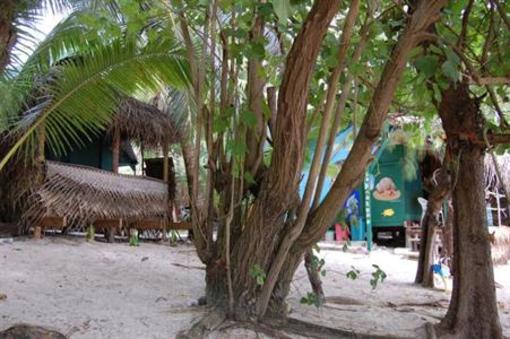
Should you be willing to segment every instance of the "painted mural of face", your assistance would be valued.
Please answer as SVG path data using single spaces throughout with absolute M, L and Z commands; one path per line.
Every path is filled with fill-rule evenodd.
M 382 177 L 376 186 L 373 194 L 374 198 L 378 200 L 389 201 L 396 200 L 400 198 L 401 194 L 397 188 L 394 182 L 391 178 L 387 177 Z

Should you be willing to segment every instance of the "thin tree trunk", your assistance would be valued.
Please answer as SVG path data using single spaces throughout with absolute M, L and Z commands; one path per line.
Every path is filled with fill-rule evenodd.
M 245 160 L 245 170 L 254 177 L 262 161 L 266 134 L 265 125 L 265 120 L 263 110 L 263 105 L 265 81 L 260 72 L 262 69 L 262 61 L 252 58 L 248 60 L 247 88 L 248 100 L 248 105 L 251 113 L 255 115 L 256 120 L 256 124 L 247 128 L 246 133 L 246 145 L 248 149 Z M 264 22 L 262 14 L 257 14 L 254 23 L 250 32 L 250 41 L 257 41 L 264 35 Z M 259 3 L 265 3 L 265 0 L 260 0 Z
M 114 173 L 118 173 L 119 169 L 120 153 L 120 147 L 121 139 L 120 130 L 116 127 L 115 127 L 113 132 L 112 139 L 112 170 Z
M 319 272 L 315 266 L 314 268 L 313 261 L 314 254 L 313 253 L 313 249 L 310 248 L 306 251 L 304 259 L 304 263 L 307 273 L 310 284 L 313 292 L 319 300 L 321 304 L 325 301 L 325 296 L 324 291 L 322 285 L 322 281 L 320 277 Z
M 204 263 L 208 263 L 211 259 L 212 254 L 210 251 L 209 240 L 204 229 L 204 216 L 198 205 L 199 201 L 199 177 L 200 151 L 202 132 L 202 117 L 204 109 L 203 87 L 205 82 L 205 74 L 204 63 L 197 57 L 197 53 L 191 37 L 186 16 L 184 11 L 179 11 L 179 23 L 184 43 L 186 47 L 186 55 L 189 62 L 193 88 L 194 101 L 196 105 L 196 119 L 192 122 L 196 127 L 194 136 L 182 141 L 181 146 L 184 160 L 187 179 L 191 211 L 191 216 L 193 235 L 193 240 L 199 257 Z M 208 31 L 208 26 L 206 26 L 203 46 L 202 55 L 206 55 L 206 51 Z M 175 2 L 182 7 L 183 5 L 181 0 Z
M 421 262 L 422 266 L 417 268 L 419 269 L 421 268 L 422 275 L 422 279 L 421 283 L 423 287 L 434 288 L 434 279 L 432 268 L 433 263 L 434 265 L 434 254 L 435 244 L 437 237 L 437 230 L 439 225 L 437 223 L 434 219 L 432 215 L 429 215 L 426 222 L 427 227 L 426 237 L 422 240 L 424 256 Z M 422 251 L 420 247 L 420 255 Z
M 297 223 L 302 223 L 301 228 L 304 226 L 305 218 L 308 213 L 317 182 L 317 177 L 319 174 L 321 162 L 323 155 L 323 149 L 325 145 L 328 129 L 336 100 L 337 89 L 340 75 L 345 66 L 345 61 L 354 25 L 359 12 L 360 0 L 354 0 L 351 3 L 343 28 L 337 56 L 337 64 L 330 76 L 328 83 L 328 88 L 322 121 L 314 155 L 306 187 L 300 212 L 302 216 L 301 220 L 298 219 Z M 319 273 L 316 268 L 312 267 L 313 257 L 313 250 L 309 249 L 305 255 L 305 265 L 312 289 L 316 296 L 321 300 L 325 298 Z
M 483 118 L 476 100 L 470 97 L 467 84 L 454 84 L 443 93 L 439 111 L 447 137 L 448 150 L 457 165 L 456 175 L 453 192 L 454 222 L 454 253 L 453 260 L 454 270 L 453 293 L 449 308 L 438 329 L 456 338 L 502 338 L 502 328 L 499 320 L 494 281 L 494 277 L 484 197 L 484 148 L 468 138 L 463 140 L 457 131 L 461 130 L 470 132 L 479 137 L 483 131 Z
M 257 289 L 256 283 L 249 273 L 256 264 L 268 272 L 269 265 L 280 240 L 285 218 L 285 213 L 294 205 L 303 161 L 305 141 L 304 132 L 309 85 L 320 45 L 332 19 L 339 9 L 340 2 L 331 0 L 315 1 L 287 58 L 285 71 L 278 97 L 278 107 L 274 140 L 274 148 L 271 165 L 263 181 L 257 198 L 252 206 L 243 232 L 234 247 L 232 265 L 236 273 L 233 282 L 235 291 L 238 295 L 238 303 L 241 309 L 236 313 L 242 317 L 243 311 L 253 312 L 250 302 Z M 274 284 L 269 277 L 265 283 Z
M 315 210 L 318 207 L 327 171 L 333 151 L 337 133 L 350 91 L 351 83 L 354 77 L 352 72 L 349 72 L 341 90 L 340 98 L 338 100 L 334 117 L 332 122 L 326 147 L 315 190 L 315 193 L 312 204 L 311 211 Z M 309 266 L 313 257 L 313 251 L 310 247 L 305 254 L 305 267 L 307 270 L 309 280 L 313 291 L 322 301 L 325 297 L 322 286 L 322 282 L 318 272 Z M 351 61 L 352 65 L 358 62 L 365 47 L 369 34 L 369 25 L 368 20 L 366 20 L 360 32 L 361 39 L 357 45 L 352 57 Z
M 447 160 L 443 160 L 443 166 L 438 174 L 437 181 L 438 179 L 437 185 L 430 194 L 425 214 L 421 224 L 422 233 L 421 231 L 420 251 L 417 270 L 415 279 L 415 283 L 419 284 L 423 284 L 424 287 L 433 287 L 433 276 L 431 270 L 431 266 L 433 263 L 433 255 L 434 243 L 437 236 L 436 231 L 439 215 L 444 201 L 450 193 L 451 185 L 447 169 Z
M 16 37 L 15 28 L 13 24 L 14 16 L 15 15 L 14 11 L 15 1 L 13 0 L 2 0 L 0 4 L 0 72 L 1 74 L 8 64 L 10 60 L 10 55 L 12 48 L 16 41 Z

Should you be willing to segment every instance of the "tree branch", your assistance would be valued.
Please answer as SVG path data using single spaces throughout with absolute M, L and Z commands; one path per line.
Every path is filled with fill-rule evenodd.
M 240 238 L 234 249 L 235 267 L 235 272 L 242 272 L 256 263 L 267 268 L 271 259 L 279 230 L 283 223 L 283 219 L 285 214 L 294 202 L 294 195 L 297 190 L 303 161 L 305 141 L 304 132 L 309 90 L 311 79 L 319 51 L 330 22 L 338 11 L 341 1 L 333 0 L 315 0 L 313 5 L 299 32 L 287 57 L 284 74 L 278 95 L 278 106 L 274 139 L 274 148 L 270 167 L 262 182 L 259 194 L 252 205 L 246 225 Z M 239 274 L 235 279 L 234 285 L 256 287 L 249 276 Z M 265 253 L 260 257 L 256 258 L 243 246 L 238 245 L 247 243 L 258 248 L 266 248 Z M 265 313 L 265 307 L 261 305 L 259 314 Z
M 507 15 L 504 9 L 500 3 L 499 4 L 499 0 L 491 0 L 491 2 L 495 5 L 497 10 L 503 21 L 509 30 L 510 30 L 510 20 Z
M 390 58 L 385 67 L 383 73 L 372 98 L 369 108 L 354 144 L 345 162 L 330 191 L 320 206 L 309 216 L 307 226 L 297 241 L 296 246 L 306 248 L 317 241 L 331 223 L 347 197 L 360 182 L 368 163 L 372 160 L 371 147 L 376 141 L 378 137 L 399 81 L 404 71 L 408 55 L 413 48 L 420 42 L 420 34 L 426 31 L 432 23 L 438 19 L 441 8 L 446 5 L 447 0 L 439 0 L 435 1 L 420 1 L 392 53 Z

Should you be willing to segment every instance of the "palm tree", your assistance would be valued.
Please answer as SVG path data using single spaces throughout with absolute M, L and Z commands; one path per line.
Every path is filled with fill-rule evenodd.
M 58 25 L 37 48 L 22 68 L 13 72 L 5 72 L 0 79 L 4 105 L 0 108 L 0 132 L 9 130 L 10 146 L 0 161 L 0 171 L 20 148 L 25 147 L 30 155 L 38 131 L 44 131 L 49 145 L 56 153 L 61 153 L 74 144 L 80 144 L 80 138 L 87 137 L 102 130 L 110 122 L 120 94 L 130 95 L 150 91 L 154 92 L 167 85 L 183 88 L 188 86 L 187 65 L 177 41 L 168 32 L 165 36 L 151 34 L 151 30 L 158 29 L 157 25 L 146 27 L 142 24 L 138 27 L 130 21 L 130 15 L 120 17 L 108 11 L 99 14 L 88 9 L 73 12 L 65 21 Z M 63 2 L 56 2 L 63 7 Z M 98 26 L 106 29 L 97 30 Z
M 56 13 L 80 9 L 97 9 L 103 7 L 107 8 L 113 12 L 119 7 L 115 0 L 3 0 L 0 4 L 0 74 L 14 61 L 19 61 L 16 52 L 20 52 L 18 44 L 29 45 L 34 44 L 36 39 L 34 38 L 33 33 L 38 31 L 37 24 L 45 13 L 49 11 Z

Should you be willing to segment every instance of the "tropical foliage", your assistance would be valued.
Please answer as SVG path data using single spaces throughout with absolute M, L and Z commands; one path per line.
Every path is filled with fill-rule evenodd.
M 281 315 L 292 277 L 305 254 L 310 255 L 312 245 L 320 239 L 354 187 L 360 183 L 386 121 L 399 128 L 392 138 L 418 147 L 442 144 L 448 133 L 448 172 L 458 176 L 467 163 L 477 164 L 491 141 L 502 152 L 508 143 L 497 137 L 508 137 L 510 51 L 507 47 L 510 37 L 509 6 L 499 1 L 447 0 L 390 1 L 284 0 L 260 1 L 247 0 L 139 1 L 117 0 L 103 10 L 98 8 L 75 11 L 55 29 L 19 69 L 5 71 L 0 84 L 5 94 L 5 104 L 1 109 L 2 128 L 16 138 L 0 165 L 0 169 L 23 144 L 29 154 L 39 128 L 44 128 L 51 146 L 59 153 L 105 127 L 111 117 L 119 93 L 155 97 L 154 101 L 168 113 L 185 115 L 189 136 L 181 144 L 192 211 L 192 221 L 198 257 L 207 265 L 207 300 L 243 320 L 263 317 L 268 311 Z M 329 164 L 337 132 L 351 124 L 354 131 L 352 150 L 334 179 L 332 188 L 321 202 L 320 195 L 325 176 L 331 173 Z M 444 326 L 451 332 L 501 336 L 500 323 L 490 318 L 482 325 L 447 319 Z M 485 235 L 483 211 L 471 229 L 476 236 L 476 255 L 466 254 L 464 270 L 477 258 L 487 259 L 488 245 Z M 471 277 L 479 294 L 494 283 L 489 264 L 487 271 L 473 278 L 467 270 L 454 282 L 457 289 Z M 448 318 L 462 307 L 464 320 L 476 315 L 468 313 L 483 306 L 470 304 L 474 298 L 456 293 Z M 458 211 L 472 210 L 479 201 L 462 199 L 470 196 L 468 186 L 451 187 Z M 297 193 L 304 163 L 310 168 L 303 197 Z M 312 277 L 313 294 L 306 299 L 315 304 L 320 293 L 320 279 Z M 406 154 L 408 175 L 416 174 L 416 153 Z M 486 294 L 485 314 L 495 314 L 493 295 Z M 373 282 L 374 287 L 387 276 L 374 265 Z M 460 236 L 457 222 L 458 248 L 463 248 L 470 239 Z M 463 125 L 462 114 L 467 122 L 477 121 L 477 125 Z M 355 268 L 349 275 L 354 280 L 359 273 Z M 304 261 L 314 266 L 313 256 Z
M 5 71 L 0 83 L 3 89 L 3 103 L 0 113 L 2 128 L 17 136 L 17 141 L 0 163 L 1 169 L 13 155 L 24 144 L 30 152 L 38 128 L 43 126 L 50 146 L 56 155 L 82 144 L 84 140 L 104 129 L 110 121 L 122 95 L 155 93 L 166 86 L 185 88 L 189 84 L 187 66 L 180 47 L 173 36 L 155 37 L 154 33 L 159 27 L 145 27 L 145 20 L 127 10 L 121 17 L 115 16 L 109 11 L 82 10 L 73 13 L 53 30 L 19 69 Z

